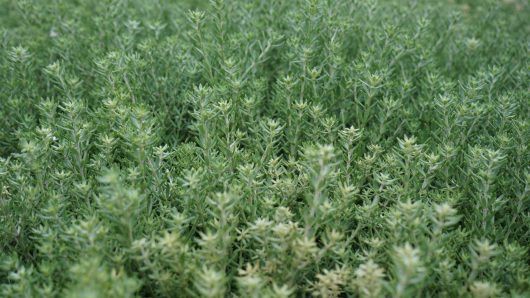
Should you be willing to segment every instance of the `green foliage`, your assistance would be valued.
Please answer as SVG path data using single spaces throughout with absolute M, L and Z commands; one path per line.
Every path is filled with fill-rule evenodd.
M 415 1 L 411 0 L 175 1 L 120 0 L 88 1 L 0 0 L 0 283 L 0 296 L 5 297 L 440 297 L 525 297 L 530 295 L 530 133 L 529 68 L 530 5 L 524 0 Z

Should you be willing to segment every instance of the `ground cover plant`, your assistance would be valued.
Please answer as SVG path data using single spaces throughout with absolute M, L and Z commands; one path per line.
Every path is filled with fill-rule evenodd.
M 530 7 L 526 0 L 415 1 L 411 0 L 174 1 L 164 0 L 0 0 L 0 297 L 530 297 L 530 102 L 529 91 Z

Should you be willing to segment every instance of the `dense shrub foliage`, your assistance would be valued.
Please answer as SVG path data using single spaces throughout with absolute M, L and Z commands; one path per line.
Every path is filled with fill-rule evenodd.
M 0 0 L 0 297 L 313 297 L 490 297 L 499 296 L 528 297 L 530 293 L 530 60 L 530 7 L 526 0 L 417 1 L 413 0 L 242 0 L 238 1 L 116 0 Z

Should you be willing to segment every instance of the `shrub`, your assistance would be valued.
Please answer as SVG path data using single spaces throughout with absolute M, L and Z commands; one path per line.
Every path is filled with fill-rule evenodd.
M 136 0 L 74 1 L 0 0 L 0 271 L 0 296 L 11 297 L 290 297 L 311 296 L 334 297 L 481 297 L 530 295 L 530 138 L 529 65 L 530 7 L 526 1 L 299 0 L 287 1 L 156 1 Z

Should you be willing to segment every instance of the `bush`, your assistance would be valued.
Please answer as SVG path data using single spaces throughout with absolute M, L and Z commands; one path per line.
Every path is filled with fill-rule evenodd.
M 530 295 L 530 137 L 529 66 L 530 6 L 523 0 L 416 1 L 412 0 L 174 1 L 121 0 L 77 1 L 0 0 L 0 287 L 0 297 L 295 297 L 306 296 L 339 297 L 481 297 Z

